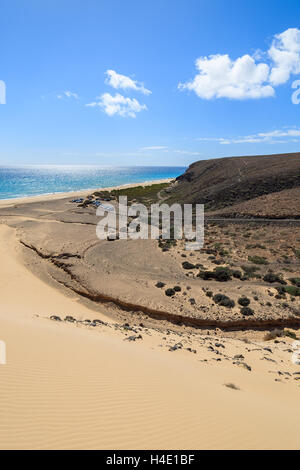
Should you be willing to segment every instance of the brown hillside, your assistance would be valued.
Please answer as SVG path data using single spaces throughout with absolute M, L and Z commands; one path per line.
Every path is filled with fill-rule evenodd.
M 300 187 L 300 152 L 292 154 L 269 155 L 263 156 L 231 157 L 199 161 L 191 165 L 185 173 L 177 178 L 177 182 L 170 195 L 170 202 L 177 201 L 183 203 L 204 203 L 207 211 L 220 209 L 265 195 L 293 188 Z
M 245 218 L 250 217 L 279 219 L 300 219 L 300 187 L 286 190 L 265 195 L 222 209 L 216 211 L 206 212 L 206 216 L 219 217 L 238 218 L 240 217 Z

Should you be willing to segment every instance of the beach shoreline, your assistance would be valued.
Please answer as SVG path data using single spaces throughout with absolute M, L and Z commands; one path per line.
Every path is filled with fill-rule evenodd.
M 4 199 L 0 199 L 0 207 L 5 207 L 10 206 L 15 204 L 19 204 L 35 202 L 42 202 L 52 200 L 57 200 L 64 199 L 70 197 L 84 197 L 96 191 L 109 191 L 121 189 L 132 188 L 140 186 L 150 186 L 156 184 L 171 183 L 175 178 L 166 178 L 164 179 L 160 179 L 148 181 L 143 182 L 131 183 L 109 187 L 100 187 L 80 190 L 80 189 L 68 192 L 61 192 L 46 194 L 42 194 L 34 196 L 28 196 Z

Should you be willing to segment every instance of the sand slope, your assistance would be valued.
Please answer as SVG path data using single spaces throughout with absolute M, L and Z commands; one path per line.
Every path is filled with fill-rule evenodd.
M 273 383 L 260 373 L 253 374 L 225 363 L 221 368 L 213 368 L 196 361 L 188 361 L 182 357 L 147 348 L 142 344 L 124 342 L 119 338 L 102 335 L 98 332 L 78 328 L 65 324 L 57 324 L 33 315 L 50 316 L 58 311 L 75 312 L 91 317 L 91 312 L 85 307 L 34 277 L 18 260 L 13 229 L 0 225 L 0 253 L 1 257 L 0 278 L 1 294 L 0 339 L 6 341 L 8 365 L 0 365 L 0 449 L 25 448 L 117 448 L 300 448 L 300 434 L 299 386 Z M 224 387 L 224 382 L 237 382 L 242 391 L 235 391 Z

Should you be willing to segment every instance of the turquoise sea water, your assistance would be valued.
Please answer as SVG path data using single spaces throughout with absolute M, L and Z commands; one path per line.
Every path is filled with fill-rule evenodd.
M 0 199 L 8 199 L 12 198 L 56 193 L 98 188 L 116 186 L 131 183 L 137 183 L 167 178 L 174 178 L 185 172 L 185 167 L 111 167 L 89 166 L 28 166 L 24 167 L 0 167 Z

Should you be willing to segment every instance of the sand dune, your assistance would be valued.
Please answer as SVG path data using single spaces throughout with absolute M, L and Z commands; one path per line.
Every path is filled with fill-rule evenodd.
M 35 317 L 35 313 L 45 317 L 58 311 L 75 312 L 92 317 L 89 309 L 33 276 L 19 261 L 13 230 L 0 225 L 1 286 L 0 338 L 6 342 L 8 364 L 0 366 L 0 449 L 89 448 L 123 449 L 132 448 L 299 448 L 300 423 L 299 398 L 299 387 L 272 382 L 260 372 L 253 374 L 228 364 L 214 368 L 198 361 L 187 361 L 185 357 L 151 349 L 142 344 L 124 342 L 120 338 Z M 224 382 L 236 382 L 242 390 L 236 391 L 224 387 Z M 97 318 L 106 318 L 97 312 Z

